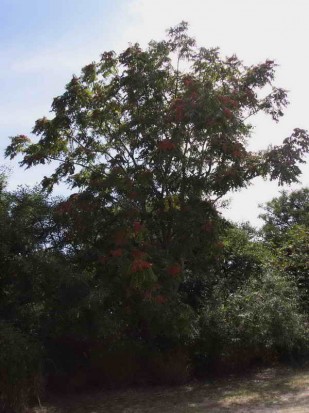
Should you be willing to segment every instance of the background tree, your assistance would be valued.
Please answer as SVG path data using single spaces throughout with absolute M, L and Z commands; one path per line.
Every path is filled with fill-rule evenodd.
M 272 243 L 280 243 L 280 241 L 287 231 L 291 229 L 295 225 L 302 225 L 309 228 L 309 188 L 303 188 L 301 189 L 290 192 L 286 191 L 282 191 L 280 196 L 273 199 L 264 206 L 263 207 L 265 212 L 259 216 L 264 220 L 263 230 L 264 237 Z
M 262 229 L 262 232 L 266 241 L 273 250 L 274 258 L 276 265 L 280 267 L 284 272 L 292 277 L 298 285 L 301 303 L 304 310 L 308 313 L 309 307 L 309 262 L 308 258 L 309 250 L 309 188 L 302 188 L 302 189 L 290 192 L 283 191 L 280 196 L 267 203 L 261 216 L 265 223 Z
M 1 319 L 17 324 L 26 331 L 37 329 L 36 323 L 41 301 L 41 288 L 43 280 L 42 255 L 42 248 L 48 248 L 52 242 L 50 229 L 51 221 L 51 208 L 44 196 L 37 190 L 23 188 L 15 192 L 11 192 L 3 190 L 0 195 L 0 223 L 1 233 L 0 238 L 1 300 Z M 29 327 L 31 322 L 33 329 Z
M 42 386 L 42 323 L 48 291 L 46 287 L 46 278 L 52 279 L 52 261 L 49 249 L 51 242 L 51 206 L 46 198 L 40 191 L 23 188 L 13 192 L 6 191 L 5 176 L 3 176 L 0 192 L 0 355 L 0 412 L 22 411 L 29 401 L 36 400 Z

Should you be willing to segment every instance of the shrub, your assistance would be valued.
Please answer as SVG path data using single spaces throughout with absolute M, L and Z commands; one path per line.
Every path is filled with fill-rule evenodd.
M 287 355 L 297 355 L 305 352 L 308 344 L 308 331 L 305 318 L 298 310 L 297 291 L 295 285 L 289 280 L 278 274 L 268 272 L 260 279 L 251 279 L 234 293 L 226 295 L 218 288 L 211 303 L 206 304 L 201 319 L 201 325 L 200 346 L 197 352 L 197 360 L 203 359 L 206 365 L 214 361 L 223 368 L 228 367 L 238 368 L 247 366 L 256 361 L 268 361 Z
M 137 384 L 143 382 L 143 373 L 142 360 L 141 356 L 144 349 L 139 345 L 128 340 L 124 340 L 120 342 L 115 342 L 111 345 L 107 345 L 107 343 L 99 342 L 95 343 L 91 348 L 90 355 L 89 354 L 91 376 L 93 383 L 110 387 L 117 386 L 115 387 Z
M 171 385 L 184 384 L 190 379 L 192 374 L 192 370 L 190 358 L 188 352 L 183 349 L 179 348 L 175 348 L 168 351 L 158 351 L 154 353 L 149 355 L 147 362 L 148 373 L 150 378 L 150 382 L 154 384 L 164 384 Z
M 18 412 L 23 410 L 29 402 L 37 400 L 41 387 L 42 382 L 41 377 L 41 354 L 40 347 L 32 340 L 27 337 L 13 326 L 7 323 L 1 322 L 0 325 L 0 412 L 6 413 L 11 412 Z

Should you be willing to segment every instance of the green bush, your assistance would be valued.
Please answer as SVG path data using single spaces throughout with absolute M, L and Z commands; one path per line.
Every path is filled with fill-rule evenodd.
M 17 412 L 22 411 L 31 401 L 37 401 L 39 393 L 41 389 L 42 382 L 41 375 L 41 354 L 40 347 L 14 327 L 8 323 L 0 322 L 0 412 L 6 413 L 11 412 Z
M 297 290 L 293 283 L 279 274 L 267 273 L 260 279 L 251 279 L 235 292 L 227 295 L 218 287 L 212 302 L 205 305 L 201 320 L 201 330 L 199 347 L 197 353 L 197 360 L 203 359 L 206 365 L 214 360 L 221 368 L 228 367 L 239 368 L 246 367 L 256 361 L 268 361 L 287 355 L 297 355 L 305 352 L 308 344 L 308 330 L 305 318 L 298 310 Z

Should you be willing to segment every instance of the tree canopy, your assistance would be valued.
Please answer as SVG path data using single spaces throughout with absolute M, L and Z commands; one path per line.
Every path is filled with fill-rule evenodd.
M 264 211 L 260 216 L 264 221 L 263 232 L 268 240 L 274 243 L 278 241 L 278 243 L 285 233 L 296 225 L 303 225 L 309 228 L 309 188 L 304 188 L 290 192 L 286 191 L 282 191 L 279 197 L 274 198 L 263 207 Z
M 278 122 L 287 103 L 286 91 L 273 85 L 276 64 L 270 60 L 251 66 L 245 66 L 235 55 L 222 59 L 218 49 L 199 48 L 187 32 L 187 24 L 183 22 L 168 31 L 167 39 L 159 42 L 151 41 L 145 51 L 136 43 L 118 55 L 113 52 L 103 53 L 99 62 L 85 66 L 80 76 L 74 76 L 67 86 L 64 94 L 55 98 L 52 105 L 53 118 L 38 119 L 33 131 L 40 139 L 35 143 L 23 135 L 15 136 L 5 152 L 11 159 L 19 153 L 23 155 L 21 165 L 29 167 L 54 161 L 60 162 L 53 174 L 43 179 L 43 187 L 51 190 L 54 184 L 62 180 L 79 189 L 79 193 L 71 197 L 59 210 L 65 215 L 72 211 L 75 228 L 79 227 L 80 244 L 92 238 L 92 244 L 101 262 L 112 262 L 117 258 L 123 263 L 122 272 L 138 273 L 146 271 L 155 284 L 159 273 L 166 271 L 176 278 L 187 268 L 197 273 L 208 259 L 216 256 L 219 245 L 216 241 L 217 203 L 227 192 L 245 187 L 257 176 L 279 179 L 279 184 L 295 182 L 300 173 L 299 165 L 309 148 L 309 138 L 306 130 L 296 129 L 281 145 L 254 152 L 248 150 L 247 143 L 252 134 L 250 118 L 262 111 Z M 100 250 L 109 250 L 108 256 L 99 254 Z
M 271 60 L 252 66 L 245 66 L 235 55 L 222 59 L 218 49 L 197 48 L 194 40 L 187 35 L 187 24 L 183 23 L 169 30 L 167 39 L 159 42 L 152 41 L 145 51 L 136 43 L 118 55 L 113 52 L 105 52 L 98 63 L 92 63 L 84 67 L 80 76 L 74 76 L 67 86 L 64 94 L 55 98 L 52 105 L 53 119 L 42 118 L 37 121 L 33 131 L 40 139 L 34 144 L 24 135 L 15 136 L 5 154 L 12 158 L 18 153 L 24 154 L 21 164 L 27 167 L 56 160 L 60 163 L 53 175 L 43 180 L 43 185 L 50 188 L 60 180 L 65 180 L 73 186 L 96 189 L 101 186 L 113 193 L 106 201 L 117 202 L 121 197 L 130 195 L 127 191 L 136 192 L 136 197 L 150 202 L 176 194 L 181 202 L 193 196 L 216 199 L 232 189 L 245 187 L 254 176 L 268 176 L 272 179 L 279 179 L 279 183 L 290 183 L 296 181 L 300 171 L 297 165 L 309 148 L 307 131 L 295 129 L 290 137 L 285 139 L 282 144 L 256 153 L 246 150 L 246 144 L 253 131 L 248 119 L 260 112 L 268 113 L 276 122 L 283 114 L 283 109 L 288 104 L 286 91 L 273 85 L 276 64 Z M 129 184 L 133 180 L 135 185 L 133 191 Z
M 264 212 L 260 217 L 265 221 L 262 231 L 264 238 L 269 244 L 274 252 L 276 265 L 293 278 L 294 278 L 299 288 L 302 305 L 307 312 L 309 311 L 308 295 L 309 291 L 309 261 L 308 257 L 309 251 L 309 188 L 303 188 L 291 192 L 283 191 L 280 196 L 273 199 L 264 206 Z

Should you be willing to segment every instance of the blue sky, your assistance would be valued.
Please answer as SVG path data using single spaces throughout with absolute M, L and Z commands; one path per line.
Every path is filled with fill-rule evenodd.
M 8 142 L 8 137 L 21 133 L 28 134 L 37 118 L 48 114 L 53 97 L 62 93 L 64 86 L 68 81 L 73 73 L 79 73 L 80 68 L 91 61 L 98 58 L 101 52 L 115 47 L 115 39 L 119 38 L 124 22 L 124 13 L 126 1 L 79 0 L 0 0 L 0 39 L 1 43 L 0 60 L 1 91 L 0 96 L 0 164 L 4 163 L 15 168 L 10 180 L 10 186 L 27 183 L 32 185 L 42 177 L 43 168 L 37 168 L 26 172 L 16 167 L 16 162 L 2 161 L 3 152 Z
M 189 0 L 0 0 L 0 70 L 1 82 L 0 105 L 0 163 L 11 166 L 10 188 L 27 183 L 31 185 L 39 181 L 46 172 L 44 168 L 37 167 L 26 172 L 19 168 L 17 164 L 3 159 L 3 152 L 8 143 L 8 137 L 20 133 L 29 134 L 36 118 L 49 114 L 52 98 L 62 93 L 65 85 L 73 73 L 78 74 L 82 66 L 98 58 L 104 50 L 122 50 L 130 42 L 140 41 L 144 45 L 153 38 L 160 39 L 167 28 L 185 19 L 190 23 L 192 33 L 197 39 L 199 44 L 208 47 L 219 46 L 224 54 L 236 53 L 246 64 L 256 63 L 268 58 L 275 59 L 280 65 L 277 72 L 277 85 L 289 90 L 290 104 L 282 121 L 277 125 L 265 118 L 258 117 L 255 122 L 255 131 L 251 144 L 252 148 L 260 149 L 277 143 L 290 134 L 294 126 L 309 129 L 308 105 L 309 87 L 308 77 L 309 51 L 307 44 L 309 33 L 307 21 L 309 6 L 306 0 Z M 265 202 L 277 194 L 278 190 L 276 183 L 266 183 L 257 179 L 250 188 L 232 196 L 231 208 L 224 213 L 233 220 L 249 220 L 257 225 L 258 204 Z M 309 185 L 309 165 L 303 168 L 302 185 Z
M 78 72 L 81 66 L 98 57 L 100 51 L 113 47 L 113 39 L 121 34 L 121 22 L 123 5 L 126 1 L 75 0 L 0 0 L 0 38 L 1 42 L 0 59 L 1 89 L 0 101 L 1 131 L 4 124 L 13 133 L 16 128 L 29 122 L 33 123 L 34 119 L 28 116 L 28 110 L 34 112 L 38 109 L 49 108 L 50 98 L 61 91 L 73 72 Z M 1 138 L 1 147 L 5 145 Z M 23 109 L 27 106 L 27 112 Z

